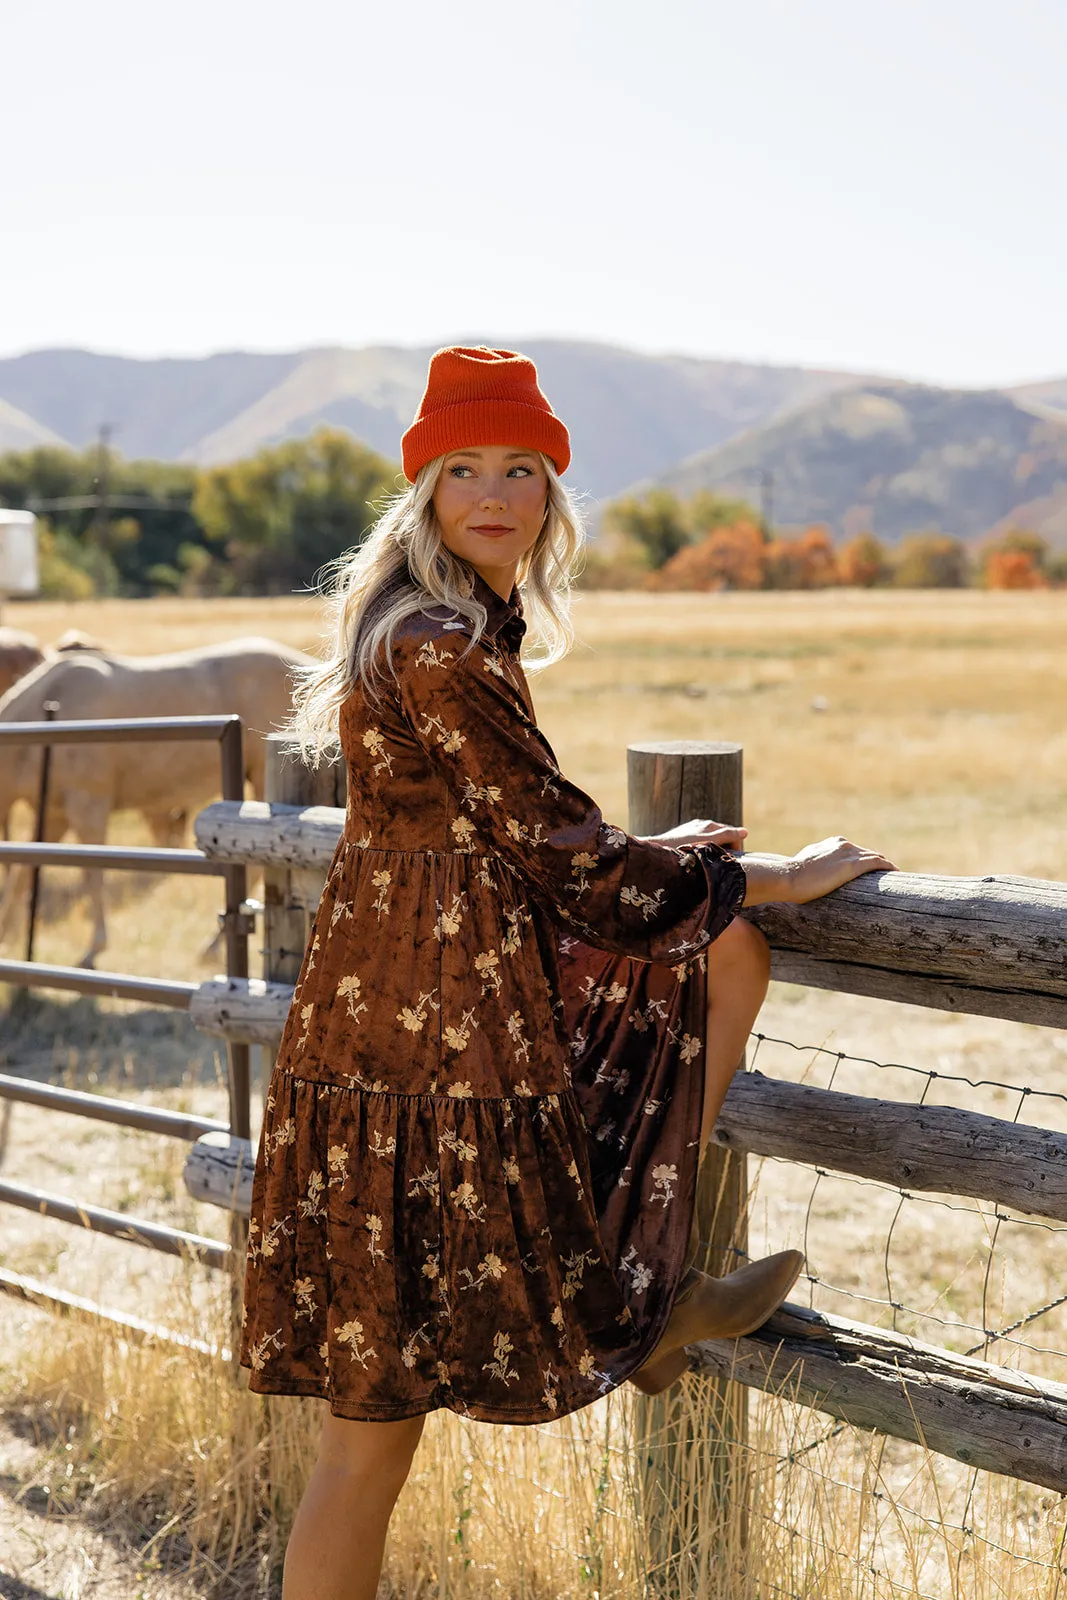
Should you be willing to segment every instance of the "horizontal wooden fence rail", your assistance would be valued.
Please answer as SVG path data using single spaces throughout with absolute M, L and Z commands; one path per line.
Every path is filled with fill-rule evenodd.
M 761 928 L 772 948 L 772 975 L 782 981 L 963 1012 L 1067 1028 L 1067 884 L 1008 876 L 961 878 L 898 872 L 864 876 L 821 900 L 802 906 L 776 904 L 750 908 L 743 914 Z M 340 808 L 284 806 L 264 802 L 220 803 L 206 808 L 196 820 L 196 841 L 206 856 L 219 860 L 323 869 L 328 865 L 344 824 Z
M 232 980 L 218 978 L 201 983 L 189 999 L 190 1017 L 197 1028 L 208 1034 L 225 1038 L 235 1038 L 276 1048 L 282 1033 L 294 991 L 293 985 L 256 979 Z
M 328 867 L 343 829 L 345 813 L 340 807 L 291 805 L 264 801 L 246 801 L 239 803 L 223 801 L 208 806 L 195 818 L 194 833 L 198 847 L 210 858 L 225 862 L 239 862 L 324 870 Z
M 915 1443 L 975 1467 L 1029 1481 L 1063 1494 L 1067 1491 L 1067 1386 L 985 1363 L 887 1331 L 787 1304 L 757 1333 L 737 1341 L 710 1341 L 689 1347 L 695 1371 L 776 1393 L 862 1429 L 873 1429 Z
M 901 1102 L 820 1089 L 751 1072 L 734 1077 L 712 1135 L 716 1143 L 728 1148 L 824 1168 L 909 1190 L 956 1195 L 999 1204 L 1030 1215 L 1067 1222 L 1067 1134 L 952 1107 Z
M 1027 1215 L 1067 1223 L 1067 1134 L 955 1108 L 894 1101 L 819 1089 L 751 1072 L 735 1076 L 712 1134 L 720 1147 L 819 1167 L 913 1191 L 957 1195 L 1008 1207 Z M 195 1197 L 246 1213 L 253 1155 L 249 1141 L 232 1139 L 226 1130 L 215 1128 L 195 1142 L 186 1161 L 185 1182 Z
M 777 903 L 748 910 L 744 915 L 761 928 L 773 949 L 772 975 L 783 981 L 960 1012 L 968 1012 L 1067 1028 L 1067 884 L 1010 876 L 964 878 L 896 872 L 865 875 L 819 901 L 800 906 Z

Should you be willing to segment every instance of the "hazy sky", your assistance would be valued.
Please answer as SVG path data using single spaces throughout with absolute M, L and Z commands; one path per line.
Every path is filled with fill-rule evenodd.
M 27 2 L 3 8 L 3 154 L 0 159 L 0 355 L 56 344 L 148 355 L 337 344 L 446 342 L 462 335 L 588 337 L 642 348 L 881 371 L 946 383 L 995 384 L 1067 373 L 1067 0 L 540 0 L 540 4 L 235 0 Z

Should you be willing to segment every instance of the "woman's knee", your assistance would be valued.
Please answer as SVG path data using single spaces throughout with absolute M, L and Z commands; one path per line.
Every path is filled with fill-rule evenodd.
M 757 927 L 742 917 L 735 917 L 707 950 L 709 984 L 716 977 L 746 977 L 751 981 L 765 983 L 769 980 L 771 959 L 767 940 Z
M 393 1422 L 367 1422 L 350 1420 L 326 1414 L 319 1449 L 318 1464 L 325 1469 L 348 1475 L 355 1479 L 373 1482 L 382 1489 L 390 1489 L 397 1493 L 406 1481 L 424 1425 L 424 1416 Z

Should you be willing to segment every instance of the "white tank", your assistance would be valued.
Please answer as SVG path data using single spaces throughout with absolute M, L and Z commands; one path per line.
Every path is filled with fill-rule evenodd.
M 0 597 L 30 596 L 36 594 L 39 586 L 38 572 L 37 523 L 35 515 L 28 511 L 0 508 Z

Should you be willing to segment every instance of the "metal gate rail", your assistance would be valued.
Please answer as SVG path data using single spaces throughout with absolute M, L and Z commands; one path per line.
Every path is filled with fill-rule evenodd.
M 0 863 L 222 876 L 225 883 L 225 909 L 220 919 L 225 933 L 227 977 L 247 980 L 250 919 L 245 865 L 213 862 L 197 850 L 56 844 L 39 840 L 0 842 Z M 21 743 L 45 746 L 37 831 L 41 834 L 47 807 L 48 752 L 52 744 L 219 740 L 222 795 L 234 802 L 244 798 L 244 762 L 241 720 L 236 716 L 203 717 L 57 720 L 0 724 L 0 745 Z M 118 1125 L 193 1140 L 205 1132 L 223 1131 L 243 1139 L 250 1136 L 250 1067 L 248 1043 L 232 1040 L 228 1046 L 229 1124 L 0 1075 L 0 1099 L 25 1102 Z M 194 1259 L 212 1268 L 230 1268 L 235 1253 L 231 1245 L 25 1186 L 0 1181 L 0 1201 L 156 1250 Z M 196 984 L 17 960 L 0 960 L 0 980 L 24 988 L 60 989 L 187 1009 Z M 15 1273 L 0 1274 L 0 1291 L 53 1299 L 57 1306 L 77 1299 L 33 1285 Z M 122 1316 L 92 1306 L 96 1314 L 122 1322 Z

